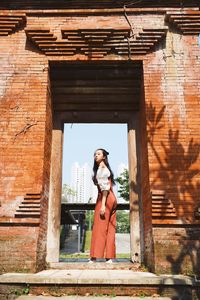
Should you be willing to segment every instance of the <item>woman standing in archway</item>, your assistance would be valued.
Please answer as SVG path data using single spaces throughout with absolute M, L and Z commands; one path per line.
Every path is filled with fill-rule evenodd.
M 115 196 L 113 192 L 112 186 L 114 183 L 114 178 L 113 173 L 109 165 L 108 161 L 108 157 L 109 153 L 104 149 L 96 149 L 94 156 L 93 177 L 94 184 L 97 185 L 98 191 L 98 195 L 95 208 L 91 243 L 90 254 L 90 258 L 89 263 L 93 263 L 98 258 L 105 258 L 107 263 L 112 263 L 112 259 L 116 258 L 115 234 L 116 230 L 116 213 L 117 201 Z

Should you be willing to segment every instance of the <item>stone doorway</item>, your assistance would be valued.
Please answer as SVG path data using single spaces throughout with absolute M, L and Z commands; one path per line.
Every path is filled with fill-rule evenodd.
M 52 141 L 51 164 L 50 187 L 47 243 L 47 262 L 59 262 L 59 256 L 61 191 L 62 175 L 62 156 L 64 123 L 123 123 L 127 124 L 128 134 L 128 148 L 130 187 L 130 217 L 131 261 L 144 262 L 152 259 L 152 249 L 145 250 L 147 241 L 152 238 L 151 229 L 148 225 L 148 233 L 144 222 L 143 203 L 143 190 L 142 186 L 143 178 L 147 176 L 148 171 L 144 172 L 142 167 L 147 157 L 142 157 L 143 153 L 146 153 L 145 144 L 145 126 L 141 126 L 141 121 L 144 121 L 142 113 L 144 112 L 143 102 L 144 98 L 143 85 L 142 63 L 137 61 L 135 62 L 116 62 L 112 61 L 100 62 L 76 62 L 50 61 L 50 73 L 51 95 L 53 107 L 53 124 Z
M 128 166 L 127 124 L 99 124 L 93 123 L 87 124 L 73 123 L 75 124 L 65 123 L 63 137 L 62 183 L 61 220 L 60 251 L 60 262 L 87 262 L 89 257 L 90 244 L 95 205 L 97 196 L 97 190 L 92 181 L 93 155 L 94 151 L 99 147 L 103 146 L 110 152 L 109 159 L 110 164 L 116 179 Z M 117 181 L 113 188 L 118 202 L 117 213 L 116 248 L 116 258 L 115 262 L 122 261 L 130 261 L 130 238 L 129 205 L 129 196 L 127 201 L 119 194 L 120 185 Z

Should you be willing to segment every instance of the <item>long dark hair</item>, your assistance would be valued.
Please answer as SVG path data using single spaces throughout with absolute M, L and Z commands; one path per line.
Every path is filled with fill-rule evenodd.
M 109 164 L 108 159 L 109 151 L 108 153 L 105 149 L 101 148 L 98 148 L 95 152 L 96 154 L 96 151 L 101 150 L 103 153 L 104 158 L 104 162 L 106 166 L 109 170 L 110 172 L 110 176 L 109 178 L 111 179 L 112 185 L 115 185 L 114 175 Z M 97 181 L 96 177 L 97 171 L 99 166 L 95 160 L 94 158 L 93 172 L 93 176 L 92 178 L 95 185 L 97 185 Z

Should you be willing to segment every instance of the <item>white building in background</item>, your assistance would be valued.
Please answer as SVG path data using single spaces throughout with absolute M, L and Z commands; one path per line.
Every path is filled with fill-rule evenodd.
M 92 179 L 92 171 L 89 165 L 86 162 L 84 165 L 80 166 L 78 162 L 76 162 L 72 165 L 71 172 L 71 182 L 70 186 L 76 193 L 75 197 L 71 195 L 69 198 L 69 202 L 72 203 L 83 203 L 94 202 L 96 201 L 97 189 L 94 185 Z
M 90 200 L 91 204 L 96 202 L 97 194 L 97 188 L 94 184 L 92 180 L 92 170 L 88 163 L 84 163 L 81 167 L 78 162 L 76 162 L 72 165 L 71 172 L 70 188 L 77 193 L 76 194 L 75 196 L 72 195 L 68 197 L 68 202 L 71 203 L 88 203 Z M 117 168 L 116 176 L 114 177 L 119 177 L 124 170 L 128 169 L 128 165 L 123 163 L 120 163 Z M 119 203 L 123 203 L 126 201 L 125 200 L 121 198 L 118 192 L 119 186 L 118 182 L 114 187 L 114 191 L 117 197 L 118 204 Z
M 128 169 L 128 165 L 123 163 L 120 163 L 117 168 L 117 175 L 116 177 L 122 176 L 121 175 L 125 169 Z M 126 201 L 122 198 L 120 196 L 118 192 L 119 188 L 119 184 L 117 183 L 116 182 L 117 196 L 118 202 L 122 203 L 126 203 Z

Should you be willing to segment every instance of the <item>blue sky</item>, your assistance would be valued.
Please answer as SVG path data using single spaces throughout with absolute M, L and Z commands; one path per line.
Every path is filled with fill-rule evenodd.
M 128 164 L 127 133 L 127 124 L 65 124 L 64 133 L 63 163 L 63 183 L 70 183 L 70 179 L 71 165 L 77 161 L 81 165 L 87 162 L 93 168 L 93 157 L 94 151 L 98 148 L 105 148 L 109 153 L 109 162 L 112 169 L 116 176 L 117 167 L 121 163 Z

